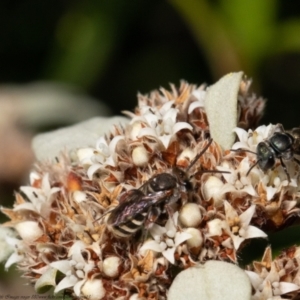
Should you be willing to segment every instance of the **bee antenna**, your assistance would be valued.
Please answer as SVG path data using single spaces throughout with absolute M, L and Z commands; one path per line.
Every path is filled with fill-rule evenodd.
M 108 214 L 112 212 L 114 209 L 114 208 L 111 209 L 102 214 L 100 217 L 93 221 L 93 223 L 94 223 L 100 220 Z
M 188 167 L 186 171 L 187 173 L 191 168 L 202 155 L 204 154 L 211 144 L 213 140 L 214 139 L 209 139 L 208 144 L 203 148 L 201 152 L 196 155 L 196 156 L 192 161 Z
M 189 178 L 191 178 L 198 174 L 203 173 L 220 173 L 225 174 L 223 173 L 228 174 L 232 173 L 229 171 L 214 170 L 200 170 L 196 172 Z
M 230 151 L 237 152 L 246 152 L 251 153 L 256 155 L 257 153 L 250 150 L 239 148 L 237 149 L 230 149 Z
M 260 161 L 261 160 L 257 160 L 249 169 L 246 174 L 247 177 L 251 171 Z

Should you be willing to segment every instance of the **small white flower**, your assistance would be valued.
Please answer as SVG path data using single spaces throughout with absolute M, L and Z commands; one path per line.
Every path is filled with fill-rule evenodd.
M 251 176 L 247 174 L 252 165 L 249 162 L 249 158 L 245 157 L 238 166 L 234 168 L 233 166 L 229 164 L 222 166 L 216 168 L 221 171 L 226 171 L 229 173 L 223 173 L 223 177 L 224 177 L 229 186 L 227 186 L 226 191 L 234 192 L 234 194 L 238 197 L 248 194 L 255 197 L 257 193 L 253 186 L 256 181 L 252 182 L 252 176 L 255 177 L 256 173 L 251 173 Z M 256 169 L 256 172 L 264 173 Z
M 81 164 L 90 166 L 88 169 L 88 177 L 92 180 L 93 175 L 99 168 L 103 168 L 107 165 L 116 166 L 115 155 L 115 150 L 119 142 L 125 139 L 125 136 L 117 135 L 108 143 L 103 136 L 98 139 L 96 143 L 96 148 L 83 148 L 78 150 L 77 153 L 78 158 Z
M 185 232 L 181 232 L 177 230 L 178 216 L 178 212 L 175 212 L 172 220 L 172 217 L 169 218 L 165 226 L 165 227 L 160 226 L 154 223 L 151 229 L 150 228 L 150 233 L 154 240 L 146 242 L 140 249 L 141 252 L 148 250 L 152 250 L 156 252 L 161 252 L 162 254 L 170 263 L 175 264 L 174 254 L 178 246 L 185 241 L 192 237 L 191 233 Z
M 233 241 L 234 247 L 237 251 L 243 241 L 247 239 L 260 237 L 264 238 L 268 237 L 266 233 L 254 226 L 249 225 L 253 216 L 255 212 L 255 205 L 251 205 L 246 211 L 239 215 L 238 214 L 235 209 L 231 206 L 229 202 L 224 201 L 225 210 L 226 224 L 226 230 L 230 236 Z
M 176 122 L 177 114 L 179 109 L 172 108 L 173 101 L 168 101 L 158 110 L 156 110 L 151 107 L 146 106 L 141 108 L 141 116 L 137 116 L 132 119 L 131 124 L 138 122 L 143 122 L 146 126 L 145 128 L 141 128 L 137 137 L 151 136 L 161 141 L 165 149 L 167 148 L 177 132 L 184 129 L 192 130 L 192 126 L 185 122 Z
M 60 191 L 61 189 L 57 187 L 51 187 L 49 179 L 49 174 L 47 173 L 43 176 L 41 184 L 41 188 L 39 188 L 28 186 L 22 186 L 20 189 L 27 197 L 30 202 L 26 202 L 18 205 L 14 208 L 14 211 L 23 210 L 29 210 L 34 211 L 40 214 L 41 216 L 46 217 L 50 214 L 51 210 L 50 209 L 52 202 L 54 198 L 54 194 Z M 35 178 L 35 180 L 39 178 Z
M 239 141 L 235 143 L 232 147 L 232 149 L 244 149 L 256 152 L 256 150 L 257 144 L 268 138 L 275 130 L 276 126 L 272 124 L 271 124 L 267 126 L 264 125 L 260 126 L 253 131 L 250 129 L 248 132 L 241 128 L 235 128 L 235 130 L 234 130 L 238 137 Z
M 4 259 L 7 256 L 12 252 L 12 253 L 7 260 L 5 264 L 5 269 L 8 269 L 11 265 L 23 260 L 24 259 L 24 255 L 26 252 L 23 241 L 18 239 L 14 237 L 11 233 L 5 232 L 5 234 L 4 241 L 1 243 L 3 247 L 2 249 L 3 253 L 1 254 Z M 5 248 L 7 249 L 5 252 Z
M 293 283 L 280 281 L 279 267 L 278 269 L 273 261 L 269 273 L 265 267 L 260 274 L 250 271 L 245 271 L 249 277 L 252 285 L 255 291 L 255 293 L 251 299 L 257 300 L 264 299 L 283 299 L 278 296 L 298 290 L 299 290 L 299 286 Z
M 95 264 L 94 261 L 86 261 L 82 255 L 82 253 L 85 249 L 85 244 L 80 241 L 76 241 L 70 249 L 69 252 L 69 259 L 57 261 L 50 263 L 50 266 L 58 270 L 66 275 L 58 284 L 55 288 L 54 293 L 58 293 L 58 292 L 67 288 L 73 287 L 75 295 L 79 297 L 81 294 L 81 288 L 83 284 L 87 281 L 87 276 L 88 272 L 92 270 Z

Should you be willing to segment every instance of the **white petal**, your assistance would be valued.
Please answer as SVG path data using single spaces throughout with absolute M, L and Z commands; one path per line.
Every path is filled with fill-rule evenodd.
M 94 164 L 90 166 L 87 172 L 88 177 L 91 181 L 93 178 L 93 176 L 95 172 L 99 169 L 105 167 L 101 164 Z
M 248 276 L 249 276 L 251 283 L 254 288 L 254 289 L 258 289 L 261 284 L 263 281 L 263 279 L 256 273 L 252 271 L 247 271 L 247 270 L 245 271 Z
M 161 246 L 163 245 L 158 243 L 157 242 L 153 240 L 151 241 L 146 241 L 140 249 L 140 252 L 144 252 L 146 250 L 151 250 L 156 252 L 160 252 L 164 251 L 165 248 Z
M 249 143 L 243 142 L 237 142 L 233 144 L 231 148 L 231 149 L 235 150 L 240 149 L 251 150 L 249 145 L 247 144 Z
M 172 107 L 175 101 L 173 100 L 169 101 L 168 101 L 164 104 L 162 106 L 159 110 L 159 111 L 161 115 L 165 115 L 167 111 L 169 111 Z
M 199 88 L 198 89 L 193 91 L 191 95 L 195 97 L 198 101 L 195 102 L 200 102 L 201 106 L 204 106 L 204 103 L 206 92 L 205 90 L 201 89 L 201 87 Z
M 101 136 L 96 142 L 96 149 L 102 149 L 103 145 L 104 145 L 108 146 L 107 142 L 104 136 Z
M 35 206 L 31 203 L 29 202 L 24 203 L 20 204 L 13 208 L 15 209 L 12 210 L 16 211 L 27 210 L 33 211 L 37 211 Z
M 153 128 L 147 127 L 146 128 L 142 128 L 139 133 L 138 138 L 145 136 L 152 136 L 157 138 L 157 134 L 155 130 Z
M 117 145 L 119 141 L 124 140 L 125 137 L 120 135 L 119 136 L 115 136 L 111 141 L 109 145 L 109 147 L 110 153 L 114 153 Z
M 81 296 L 81 288 L 82 286 L 85 282 L 85 280 L 80 280 L 82 281 L 79 281 L 75 284 L 73 289 L 75 294 L 77 297 Z
M 65 274 L 71 269 L 70 261 L 68 260 L 59 260 L 61 261 L 56 261 L 49 264 L 52 267 L 58 270 L 62 273 Z
M 262 237 L 263 238 L 267 238 L 268 236 L 267 234 L 258 228 L 254 226 L 250 226 L 252 225 L 248 226 L 245 234 L 245 239 L 256 238 Z
M 253 186 L 251 185 L 247 185 L 241 190 L 244 191 L 248 194 L 255 197 L 257 196 L 257 194 Z
M 199 101 L 196 101 L 192 102 L 189 106 L 188 110 L 188 114 L 192 114 L 190 113 L 193 112 L 196 108 L 203 107 L 202 103 Z
M 183 129 L 187 129 L 191 131 L 193 130 L 193 127 L 189 124 L 185 122 L 176 122 L 174 126 L 173 127 L 173 132 L 174 134 Z
M 15 252 L 15 253 L 12 254 L 7 260 L 5 264 L 5 269 L 8 269 L 11 265 L 23 260 L 24 256 L 23 255 L 19 255 L 19 254 Z
M 178 111 L 178 109 L 172 108 L 171 108 L 165 112 L 163 116 L 163 119 L 165 123 L 168 119 L 173 123 L 171 124 L 175 124 Z
M 191 238 L 193 236 L 190 233 L 186 232 L 180 232 L 182 233 L 177 232 L 175 238 L 175 246 L 177 246 L 181 244 L 183 242 Z
M 245 130 L 241 128 L 237 127 L 235 129 L 234 127 L 234 132 L 237 134 L 239 141 L 244 142 L 246 142 L 248 138 L 248 132 Z
M 116 166 L 116 163 L 113 157 L 114 156 L 110 156 L 106 159 L 105 164 L 105 165 Z
M 40 180 L 41 178 L 39 174 L 33 171 L 34 172 L 31 172 L 29 176 L 30 180 L 30 185 L 33 185 L 36 180 Z
M 150 228 L 150 234 L 151 234 L 153 238 L 159 237 L 160 238 L 163 234 L 167 232 L 167 229 L 164 227 L 160 226 L 156 224 L 152 224 L 154 225 Z
M 267 196 L 267 200 L 269 201 L 273 198 L 276 193 L 277 193 L 278 189 L 277 187 L 273 187 L 269 186 L 267 187 L 266 188 Z
M 165 149 L 167 149 L 173 136 L 171 135 L 162 135 L 164 136 L 159 136 L 159 139 L 162 143 Z
M 238 249 L 243 241 L 246 239 L 239 236 L 232 234 L 230 234 L 231 238 L 232 238 L 235 250 L 239 250 Z
M 68 255 L 69 257 L 72 256 L 72 259 L 76 260 L 77 262 L 81 262 L 85 263 L 85 261 L 82 256 L 81 251 L 85 249 L 86 246 L 84 242 L 80 241 L 77 241 L 70 247 Z
M 173 264 L 175 263 L 175 261 L 174 254 L 176 249 L 175 248 L 174 246 L 173 248 L 169 248 L 161 253 L 163 254 L 163 255 L 167 260 Z
M 56 287 L 54 291 L 55 294 L 62 290 L 63 290 L 70 287 L 74 286 L 77 281 L 78 281 L 76 277 L 74 276 L 68 276 L 64 278 L 63 278 Z
M 179 213 L 177 210 L 172 216 L 170 216 L 165 226 L 167 232 L 168 231 L 176 231 L 176 227 L 178 223 L 178 219 Z
M 144 114 L 143 113 L 144 118 L 149 126 L 152 128 L 156 126 L 159 120 L 159 117 L 151 112 L 149 112 Z
M 298 285 L 292 283 L 286 282 L 279 282 L 279 287 L 281 294 L 285 294 L 290 292 L 299 290 L 300 288 Z
M 226 219 L 233 219 L 237 217 L 238 217 L 238 215 L 236 211 L 231 205 L 228 201 L 224 201 L 224 205 L 226 217 Z
M 255 212 L 256 206 L 257 205 L 251 205 L 250 207 L 239 216 L 240 220 L 243 225 L 247 225 L 250 224 L 252 218 Z

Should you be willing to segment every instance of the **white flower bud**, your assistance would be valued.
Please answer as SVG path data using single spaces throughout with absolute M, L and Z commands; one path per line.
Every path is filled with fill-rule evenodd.
M 131 126 L 130 134 L 130 138 L 133 140 L 136 140 L 139 134 L 141 129 L 142 129 L 142 126 L 140 122 L 134 122 Z
M 77 156 L 79 161 L 83 164 L 92 165 L 93 163 L 91 159 L 94 155 L 94 153 L 95 149 L 91 148 L 82 148 L 77 150 Z
M 78 203 L 80 203 L 87 200 L 86 195 L 86 193 L 81 191 L 74 191 L 73 194 L 73 199 Z
M 103 271 L 106 276 L 111 277 L 116 277 L 119 273 L 119 267 L 121 263 L 121 259 L 120 258 L 115 256 L 112 256 L 105 259 L 104 258 L 103 265 Z
M 185 162 L 187 159 L 190 163 L 191 162 L 193 158 L 194 158 L 196 154 L 195 151 L 190 148 L 185 148 L 178 157 L 177 161 L 177 165 L 178 163 L 180 166 L 180 162 Z
M 202 218 L 200 210 L 197 204 L 195 203 L 186 203 L 182 208 L 179 215 L 179 219 L 183 226 L 188 227 L 195 227 L 199 225 L 201 221 L 201 217 Z
M 208 227 L 208 236 L 221 236 L 222 234 L 222 229 L 224 226 L 224 221 L 221 220 L 216 218 L 212 220 L 207 223 Z
M 31 221 L 23 221 L 25 222 L 21 222 L 15 225 L 15 228 L 20 236 L 24 241 L 30 242 L 35 240 L 40 237 L 43 233 L 42 229 L 40 227 L 37 222 Z
M 135 165 L 141 167 L 145 166 L 147 165 L 149 160 L 149 156 L 147 151 L 143 146 L 139 146 L 135 148 L 134 149 L 132 152 L 132 159 Z
M 220 191 L 224 184 L 223 183 L 218 177 L 214 176 L 210 176 L 204 185 L 203 192 L 206 199 L 213 199 L 215 207 L 219 207 L 223 205 L 223 196 L 221 192 Z
M 198 229 L 194 228 L 188 228 L 184 231 L 192 235 L 190 236 L 193 236 L 186 241 L 187 245 L 191 248 L 195 247 L 199 247 L 203 245 L 203 238 L 201 233 Z
M 103 298 L 104 298 L 106 291 L 103 285 L 102 280 L 96 279 L 92 280 L 90 280 L 86 281 L 81 290 L 82 294 L 91 300 L 99 300 Z

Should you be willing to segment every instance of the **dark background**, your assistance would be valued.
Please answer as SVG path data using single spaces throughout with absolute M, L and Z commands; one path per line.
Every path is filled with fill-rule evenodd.
M 71 83 L 81 88 L 87 93 L 108 104 L 112 109 L 114 114 L 119 114 L 121 110 L 135 108 L 137 92 L 146 93 L 162 86 L 167 88 L 169 83 L 179 84 L 180 79 L 199 84 L 204 82 L 211 84 L 228 72 L 242 70 L 254 81 L 254 91 L 268 99 L 267 111 L 263 123 L 282 123 L 288 128 L 300 125 L 300 12 L 297 1 L 253 0 L 208 1 L 196 0 L 181 1 L 177 0 L 164 1 L 158 0 L 132 0 L 128 1 L 112 0 L 106 1 L 94 0 L 90 1 L 38 0 L 23 1 L 4 0 L 0 1 L 0 84 L 11 83 L 25 83 L 42 80 L 51 80 Z

